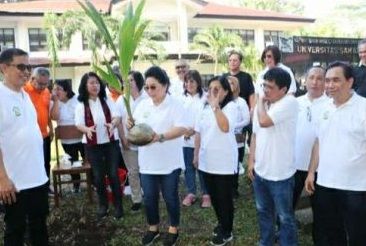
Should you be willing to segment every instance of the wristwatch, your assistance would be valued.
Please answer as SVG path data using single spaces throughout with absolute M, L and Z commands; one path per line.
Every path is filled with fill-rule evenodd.
M 165 139 L 164 134 L 159 134 L 159 140 L 157 140 L 161 143 L 165 141 Z

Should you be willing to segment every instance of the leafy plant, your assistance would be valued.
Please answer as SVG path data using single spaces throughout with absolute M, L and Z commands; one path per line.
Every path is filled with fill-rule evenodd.
M 111 50 L 119 65 L 119 70 L 124 83 L 124 100 L 129 117 L 132 118 L 132 115 L 130 107 L 130 85 L 128 79 L 128 74 L 130 70 L 131 64 L 133 61 L 136 50 L 140 42 L 146 27 L 151 23 L 147 20 L 141 20 L 141 14 L 146 0 L 141 0 L 134 12 L 134 10 L 131 2 L 129 2 L 123 19 L 119 24 L 117 35 L 117 44 L 114 43 L 114 40 L 102 16 L 93 5 L 91 2 L 87 1 L 83 3 L 79 0 L 78 1 L 85 13 L 92 21 L 95 25 L 103 38 L 104 41 L 107 48 Z M 95 65 L 93 66 L 97 73 L 113 88 L 120 92 L 121 92 L 121 87 L 117 76 L 113 72 L 112 68 L 108 60 L 104 57 L 104 62 L 108 70 L 104 70 L 101 66 Z
M 60 48 L 60 44 L 58 34 L 59 34 L 58 17 L 56 14 L 52 13 L 46 13 L 44 16 L 44 25 L 46 32 L 47 43 L 48 53 L 50 58 L 51 66 L 51 77 L 53 82 L 55 82 L 56 76 L 56 68 L 59 64 L 59 62 L 58 53 Z

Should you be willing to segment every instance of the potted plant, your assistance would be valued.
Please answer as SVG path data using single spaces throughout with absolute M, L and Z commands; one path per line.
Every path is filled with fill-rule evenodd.
M 84 3 L 79 0 L 77 0 L 86 14 L 92 21 L 95 24 L 103 39 L 107 48 L 111 50 L 118 63 L 120 72 L 124 85 L 123 97 L 129 118 L 133 120 L 130 104 L 130 84 L 128 80 L 128 74 L 132 63 L 134 59 L 135 52 L 140 42 L 144 32 L 150 21 L 146 20 L 141 20 L 141 14 L 146 0 L 141 0 L 134 12 L 134 10 L 131 2 L 129 2 L 123 19 L 119 25 L 117 37 L 117 43 L 116 45 L 100 13 L 96 9 L 92 3 L 88 1 Z M 128 141 L 135 145 L 142 146 L 151 142 L 154 136 L 154 132 L 150 126 L 146 124 L 135 124 L 130 130 L 127 137 Z M 122 93 L 120 81 L 113 71 L 112 67 L 105 57 L 104 59 L 104 63 L 107 69 L 106 71 L 101 67 L 94 64 L 93 68 L 109 86 Z

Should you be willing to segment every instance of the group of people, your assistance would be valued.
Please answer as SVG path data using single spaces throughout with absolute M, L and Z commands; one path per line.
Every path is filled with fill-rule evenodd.
M 79 139 L 61 139 L 64 151 L 76 162 L 80 156 L 91 164 L 98 201 L 97 216 L 100 220 L 109 214 L 109 206 L 104 179 L 108 175 L 113 196 L 114 216 L 117 220 L 123 217 L 122 194 L 118 171 L 123 155 L 131 188 L 132 211 L 138 211 L 144 205 L 148 228 L 142 239 L 142 245 L 151 245 L 160 235 L 159 199 L 161 193 L 166 205 L 170 224 L 164 238 L 164 245 L 174 245 L 179 238 L 180 210 L 181 204 L 188 207 L 195 203 L 199 197 L 196 181 L 196 174 L 199 178 L 202 208 L 213 207 L 217 220 L 210 243 L 214 245 L 224 245 L 233 240 L 234 200 L 238 195 L 239 170 L 244 161 L 245 144 L 250 144 L 247 173 L 253 184 L 260 234 L 259 246 L 274 245 L 278 225 L 280 245 L 298 245 L 297 231 L 294 210 L 304 187 L 311 196 L 313 215 L 313 240 L 315 245 L 366 245 L 366 235 L 363 230 L 366 225 L 366 140 L 366 99 L 362 98 L 365 86 L 366 40 L 359 43 L 360 65 L 354 75 L 352 66 L 342 62 L 331 63 L 327 68 L 311 67 L 306 74 L 306 94 L 295 99 L 296 82 L 290 69 L 281 63 L 281 54 L 277 46 L 267 46 L 261 56 L 266 67 L 258 76 L 255 85 L 250 75 L 240 69 L 243 55 L 235 50 L 228 54 L 229 72 L 209 79 L 206 91 L 198 70 L 190 70 L 187 61 L 179 60 L 176 64 L 177 78 L 170 80 L 165 70 L 157 66 L 150 67 L 143 74 L 132 70 L 128 77 L 131 87 L 131 104 L 132 118 L 128 117 L 124 98 L 108 88 L 96 73 L 88 72 L 82 76 L 77 96 L 72 90 L 71 84 L 66 80 L 56 80 L 52 94 L 48 89 L 50 73 L 45 67 L 31 69 L 28 54 L 20 49 L 7 49 L 0 54 L 0 67 L 4 80 L 0 87 L 0 197 L 5 207 L 4 245 L 23 245 L 25 228 L 29 228 L 31 244 L 48 246 L 47 219 L 50 167 L 50 143 L 53 137 L 52 119 L 56 121 L 58 126 L 74 125 L 84 135 Z M 143 146 L 135 146 L 127 141 L 128 132 L 135 124 L 147 123 L 154 132 L 152 142 Z M 182 202 L 179 197 L 179 181 L 182 170 L 184 174 L 186 194 Z M 74 193 L 80 192 L 79 176 L 74 175 Z

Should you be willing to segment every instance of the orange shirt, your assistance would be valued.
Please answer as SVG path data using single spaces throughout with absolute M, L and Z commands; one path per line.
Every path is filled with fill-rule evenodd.
M 38 124 L 42 134 L 43 138 L 47 137 L 49 134 L 48 129 L 48 125 L 50 114 L 50 110 L 51 94 L 49 90 L 47 88 L 41 91 L 39 91 L 35 88 L 34 88 L 30 82 L 27 82 L 24 87 L 24 90 L 28 93 L 35 108 L 37 113 L 37 118 Z

